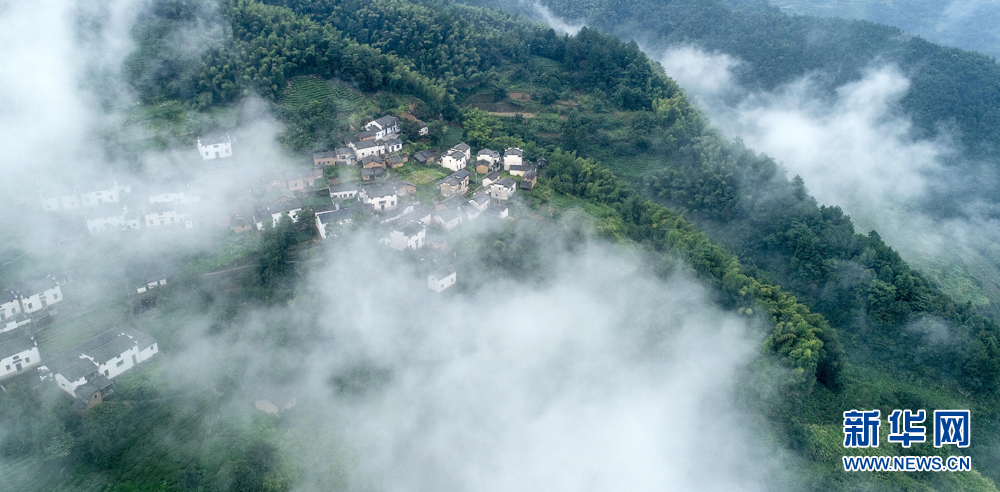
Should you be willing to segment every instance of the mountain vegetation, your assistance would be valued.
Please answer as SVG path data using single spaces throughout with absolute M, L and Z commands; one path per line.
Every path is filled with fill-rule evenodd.
M 661 271 L 685 267 L 718 289 L 719 304 L 767 324 L 761 351 L 784 371 L 781 397 L 767 408 L 777 439 L 808 462 L 804 484 L 814 490 L 852 490 L 869 483 L 897 489 L 956 488 L 994 490 L 1000 467 L 979 467 L 973 478 L 887 475 L 863 477 L 844 473 L 837 458 L 843 411 L 852 408 L 973 408 L 978 435 L 996 435 L 1000 369 L 1000 325 L 955 301 L 907 264 L 875 231 L 860 234 L 839 207 L 819 207 L 800 177 L 789 178 L 775 161 L 715 132 L 675 83 L 632 42 L 622 42 L 600 30 L 645 29 L 663 33 L 663 42 L 698 40 L 711 49 L 726 49 L 752 62 L 741 80 L 749 86 L 773 87 L 820 66 L 849 78 L 877 55 L 914 68 L 914 89 L 901 105 L 916 117 L 919 132 L 933 133 L 942 121 L 955 121 L 970 154 L 989 157 L 1000 130 L 1000 94 L 995 63 L 979 55 L 945 49 L 871 23 L 788 17 L 764 6 L 689 1 L 548 2 L 560 14 L 596 22 L 570 37 L 512 14 L 440 0 L 226 0 L 218 5 L 219 23 L 204 31 L 204 50 L 196 57 L 165 52 L 162 47 L 179 30 L 209 16 L 201 5 L 183 0 L 160 0 L 135 30 L 138 49 L 127 65 L 130 81 L 147 108 L 170 106 L 189 114 L 207 113 L 256 94 L 267 100 L 288 127 L 282 141 L 295 152 L 324 150 L 357 119 L 385 111 L 411 111 L 435 125 L 435 144 L 459 137 L 476 147 L 522 146 L 527 157 L 549 159 L 531 201 L 538 210 L 580 205 L 594 216 L 604 237 L 637 243 L 655 257 Z M 69 418 L 17 408 L 10 396 L 0 396 L 0 407 L 22 415 L 40 430 L 25 431 L 4 453 L 65 459 L 71 446 L 82 470 L 111 469 L 110 480 L 77 484 L 88 490 L 153 490 L 147 471 L 176 489 L 289 490 L 294 472 L 274 454 L 274 421 L 255 422 L 239 429 L 220 415 L 193 418 L 185 408 L 214 406 L 215 395 L 196 395 L 188 406 L 157 410 L 145 395 L 135 405 L 111 404 L 68 429 Z M 249 257 L 259 265 L 245 272 L 254 301 L 293 303 L 295 271 L 287 261 L 309 234 L 285 222 L 265 232 Z M 238 324 L 241 301 L 213 305 L 220 334 Z M 995 463 L 996 444 L 983 438 L 967 450 L 976 463 Z M 630 20 L 616 27 L 600 23 L 600 18 Z M 204 441 L 193 439 L 199 429 L 207 433 Z M 920 452 L 940 453 L 927 445 Z

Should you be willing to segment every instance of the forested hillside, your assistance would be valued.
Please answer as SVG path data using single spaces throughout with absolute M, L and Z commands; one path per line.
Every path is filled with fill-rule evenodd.
M 839 207 L 819 207 L 800 177 L 789 178 L 775 161 L 718 135 L 674 82 L 633 43 L 624 43 L 600 31 L 655 30 L 663 33 L 663 43 L 692 39 L 739 55 L 752 63 L 741 79 L 750 86 L 773 87 L 818 67 L 841 75 L 830 86 L 860 74 L 877 37 L 882 55 L 913 71 L 914 89 L 902 105 L 915 115 L 920 132 L 933 133 L 942 121 L 955 120 L 970 153 L 989 157 L 1000 134 L 1000 87 L 1000 69 L 987 57 L 944 49 L 875 24 L 787 17 L 770 8 L 753 6 L 739 12 L 723 2 L 548 2 L 561 16 L 584 17 L 594 26 L 569 37 L 511 14 L 444 1 L 368 0 L 231 0 L 219 4 L 220 23 L 205 32 L 203 54 L 182 59 L 159 48 L 181 28 L 213 15 L 184 0 L 164 0 L 157 3 L 135 30 L 139 48 L 128 63 L 129 77 L 145 108 L 176 107 L 168 116 L 150 110 L 144 117 L 179 133 L 191 130 L 178 123 L 260 94 L 289 127 L 286 144 L 296 152 L 323 151 L 346 127 L 345 119 L 411 110 L 431 123 L 433 145 L 446 143 L 449 127 L 474 147 L 521 145 L 529 158 L 547 157 L 549 164 L 529 199 L 540 213 L 578 205 L 591 213 L 604 237 L 637 243 L 655 258 L 658 270 L 687 269 L 717 289 L 718 304 L 768 325 L 762 351 L 784 368 L 780 398 L 767 412 L 779 431 L 775 438 L 810 464 L 802 481 L 813 490 L 852 490 L 871 483 L 896 489 L 934 487 L 991 491 L 1000 474 L 995 455 L 1000 384 L 1000 325 L 953 300 L 906 263 L 876 232 L 860 233 Z M 969 451 L 981 476 L 849 476 L 840 467 L 842 412 L 852 408 L 880 408 L 887 412 L 902 405 L 914 408 L 973 408 L 978 439 Z M 292 81 L 301 75 L 354 86 L 366 97 L 365 105 L 349 107 L 290 101 Z M 257 461 L 271 465 L 273 451 L 244 443 L 225 466 L 251 467 Z M 263 254 L 260 281 L 266 284 L 271 265 L 287 268 L 284 255 L 268 264 Z M 289 224 L 284 231 L 267 233 L 266 241 L 291 243 Z M 259 295 L 261 302 L 287 302 L 291 289 L 282 296 Z M 928 445 L 921 452 L 942 454 Z
M 804 15 L 868 20 L 873 22 L 900 27 L 907 32 L 919 35 L 935 43 L 979 52 L 995 57 L 1000 56 L 1000 36 L 996 29 L 1000 16 L 1000 10 L 993 2 L 964 2 L 952 0 L 914 0 L 898 1 L 876 0 L 862 2 L 838 0 L 832 1 L 797 0 L 782 0 L 771 3 L 786 12 Z
M 910 89 L 900 102 L 900 108 L 914 123 L 914 138 L 925 138 L 953 125 L 965 156 L 954 160 L 953 165 L 962 172 L 973 172 L 981 159 L 987 160 L 995 178 L 1000 150 L 995 143 L 1000 140 L 1000 87 L 995 82 L 1000 76 L 1000 67 L 991 56 L 936 45 L 923 39 L 906 34 L 897 28 L 865 21 L 788 15 L 762 2 L 729 2 L 722 0 L 659 0 L 591 1 L 545 0 L 538 3 L 549 7 L 557 15 L 627 39 L 638 39 L 654 51 L 672 45 L 695 43 L 707 51 L 720 51 L 747 62 L 736 68 L 737 79 L 745 88 L 770 90 L 811 73 L 828 91 L 859 78 L 874 63 L 898 65 L 911 82 Z M 531 4 L 503 0 L 473 0 L 473 4 L 508 8 L 530 12 Z M 1000 199 L 995 187 L 971 191 L 995 202 Z

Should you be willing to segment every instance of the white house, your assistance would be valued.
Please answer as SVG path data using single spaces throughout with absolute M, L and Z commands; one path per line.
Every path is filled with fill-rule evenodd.
M 519 166 L 523 164 L 523 152 L 521 148 L 511 148 L 505 149 L 503 160 L 504 170 L 510 170 L 510 166 L 515 165 Z
M 88 231 L 93 234 L 113 230 L 120 230 L 126 228 L 125 208 L 114 204 L 107 204 L 103 206 L 88 210 L 84 214 Z
M 298 214 L 302 211 L 303 207 L 298 199 L 284 201 L 280 201 L 265 205 L 259 206 L 256 224 L 258 230 L 263 230 L 265 221 L 269 220 L 272 226 L 277 225 L 278 222 L 286 213 L 295 223 L 298 219 Z
M 472 199 L 467 202 L 481 212 L 486 211 L 489 206 L 490 198 L 485 192 L 481 192 L 474 195 Z
M 331 186 L 329 189 L 331 199 L 335 201 L 340 201 L 356 197 L 359 192 L 359 187 L 356 182 L 345 183 Z
M 200 202 L 201 200 L 200 196 L 195 195 L 182 191 L 177 192 L 172 192 L 149 195 L 148 199 L 150 204 L 170 203 L 173 204 L 187 204 Z
M 35 341 L 30 335 L 24 334 L 10 336 L 0 341 L 0 380 L 23 372 L 40 364 L 41 359 L 37 345 Z
M 393 134 L 399 133 L 399 124 L 398 119 L 390 115 L 387 115 L 372 121 L 365 125 L 365 129 L 368 131 L 375 132 L 376 139 L 382 140 Z
M 112 379 L 154 356 L 158 351 L 158 344 L 152 337 L 144 333 L 127 329 L 112 329 L 98 335 L 79 346 L 51 367 L 55 381 L 63 390 L 77 398 L 90 398 L 92 391 L 81 392 L 77 390 L 89 382 L 103 378 Z
M 441 156 L 440 165 L 452 171 L 456 171 L 463 169 L 467 166 L 467 157 L 463 153 L 453 149 Z
M 362 197 L 363 202 L 370 205 L 374 211 L 379 211 L 394 210 L 398 205 L 398 196 L 394 186 L 376 186 L 362 189 L 358 195 Z
M 470 174 L 466 169 L 460 169 L 435 184 L 443 196 L 447 197 L 464 194 L 468 191 Z
M 398 152 L 402 150 L 403 144 L 401 140 L 397 138 L 391 138 L 384 141 L 386 142 L 384 144 L 387 153 L 391 153 Z
M 353 220 L 354 210 L 350 209 L 339 209 L 331 211 L 321 212 L 315 214 L 316 226 L 323 240 L 328 237 L 328 226 L 350 225 Z
M 510 199 L 515 192 L 517 187 L 517 183 L 513 178 L 507 177 L 492 183 L 489 188 L 489 193 L 491 198 L 502 201 Z
M 482 186 L 488 189 L 490 185 L 500 179 L 500 171 L 492 171 L 484 176 L 482 180 Z
M 115 182 L 116 186 L 111 189 L 91 191 L 82 193 L 81 192 L 80 201 L 82 207 L 95 207 L 104 204 L 115 204 L 119 202 L 120 198 L 119 190 Z
M 22 312 L 19 297 L 15 292 L 9 289 L 0 290 L 0 322 L 14 318 Z
M 432 290 L 439 293 L 452 286 L 457 282 L 457 270 L 452 266 L 445 266 L 431 273 L 428 277 L 428 287 Z
M 358 161 L 366 157 L 383 155 L 385 152 L 385 144 L 371 140 L 368 141 L 352 142 L 347 145 L 355 151 L 355 156 Z
M 471 148 L 463 142 L 456 145 L 449 150 L 446 154 L 441 157 L 441 165 L 453 171 L 457 171 L 466 168 L 471 157 Z
M 447 208 L 436 212 L 433 217 L 434 222 L 442 225 L 448 231 L 462 224 L 462 213 L 459 209 L 451 208 Z
M 209 160 L 229 157 L 232 156 L 232 146 L 231 139 L 228 134 L 220 135 L 208 136 L 204 138 L 198 137 L 197 142 L 198 152 L 204 160 Z
M 401 251 L 407 249 L 418 249 L 424 246 L 426 229 L 420 222 L 412 221 L 400 227 L 395 226 L 390 229 L 390 247 Z
M 489 149 L 482 149 L 477 154 L 477 159 L 476 172 L 480 174 L 486 174 L 491 172 L 500 170 L 501 160 L 499 152 Z
M 187 225 L 190 220 L 190 214 L 177 209 L 173 204 L 165 203 L 156 203 L 145 208 L 143 212 L 143 222 L 146 227 L 173 226 Z
M 534 167 L 530 165 L 511 165 L 508 170 L 511 176 L 522 176 L 529 172 L 534 172 Z
M 30 314 L 44 309 L 63 300 L 60 285 L 51 277 L 45 277 L 31 282 L 30 282 L 21 289 L 19 297 L 22 312 L 26 314 Z

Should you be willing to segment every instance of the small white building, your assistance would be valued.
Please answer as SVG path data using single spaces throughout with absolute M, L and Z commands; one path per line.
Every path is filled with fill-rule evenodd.
M 471 157 L 471 148 L 463 142 L 456 145 L 449 150 L 446 154 L 441 157 L 441 165 L 453 171 L 457 171 L 466 168 Z
M 428 277 L 428 287 L 432 290 L 439 293 L 453 286 L 457 281 L 457 270 L 452 266 L 445 266 L 431 273 Z
M 387 153 L 392 153 L 399 152 L 403 149 L 403 144 L 401 140 L 397 138 L 391 138 L 384 141 L 385 149 Z
M 190 221 L 190 214 L 176 208 L 175 204 L 165 203 L 157 203 L 147 206 L 143 211 L 143 223 L 148 228 L 164 226 L 186 226 Z
M 200 196 L 195 195 L 182 191 L 177 192 L 171 192 L 149 195 L 148 200 L 150 204 L 160 204 L 164 203 L 169 204 L 186 204 L 197 203 L 201 201 Z
M 0 321 L 3 321 L 16 318 L 22 312 L 20 303 L 20 299 L 17 293 L 9 289 L 0 290 Z
M 352 198 L 358 196 L 360 187 L 358 186 L 356 182 L 350 182 L 341 184 L 334 185 L 329 188 L 331 199 L 335 201 L 340 201 Z
M 462 221 L 463 215 L 460 209 L 452 208 L 448 208 L 437 211 L 433 217 L 433 222 L 440 224 L 446 230 L 450 230 L 461 225 Z
M 127 329 L 113 329 L 102 333 L 82 344 L 72 351 L 61 361 L 57 361 L 51 368 L 55 381 L 63 390 L 77 398 L 89 398 L 91 394 L 81 395 L 76 390 L 80 387 L 97 378 L 113 379 L 158 353 L 158 344 L 152 337 L 144 333 Z
M 353 220 L 354 210 L 350 209 L 340 209 L 336 210 L 316 213 L 316 227 L 320 234 L 322 239 L 326 239 L 329 234 L 328 229 L 331 227 L 351 224 Z
M 391 186 L 374 186 L 376 187 L 364 188 L 360 191 L 359 195 L 365 203 L 371 206 L 373 210 L 377 212 L 382 211 L 393 210 L 398 207 L 398 196 L 395 187 Z
M 19 297 L 22 313 L 29 314 L 40 311 L 63 300 L 60 285 L 51 277 L 46 277 L 28 283 L 22 287 Z
M 232 144 L 231 139 L 228 134 L 199 137 L 197 141 L 198 152 L 204 160 L 210 160 L 224 158 L 232 156 Z
M 504 170 L 510 171 L 510 166 L 515 165 L 519 166 L 523 164 L 523 153 L 522 149 L 513 147 L 505 150 L 503 160 Z
M 500 170 L 501 162 L 501 157 L 499 152 L 489 149 L 481 149 L 477 154 L 477 159 L 476 172 L 480 174 L 486 174 L 491 172 Z
M 381 140 L 389 138 L 389 136 L 394 134 L 399 133 L 399 122 L 397 118 L 390 115 L 387 115 L 372 121 L 366 124 L 365 127 L 366 131 L 374 132 L 376 139 Z
M 407 249 L 418 249 L 423 247 L 425 239 L 426 231 L 425 227 L 420 222 L 412 221 L 404 225 L 392 227 L 390 231 L 390 247 L 401 251 Z
M 352 142 L 347 145 L 355 151 L 355 156 L 358 161 L 366 157 L 385 155 L 386 150 L 385 145 L 380 142 L 372 140 L 368 140 L 366 141 Z
M 505 201 L 510 199 L 516 191 L 517 187 L 517 182 L 512 178 L 506 177 L 491 184 L 488 189 L 491 198 L 501 201 Z
M 467 158 L 463 153 L 453 150 L 451 150 L 443 155 L 440 160 L 440 165 L 452 171 L 457 171 L 463 169 L 467 166 Z
M 487 211 L 490 202 L 490 198 L 485 192 L 481 192 L 476 194 L 467 202 L 481 212 Z
M 35 341 L 30 335 L 24 334 L 8 336 L 0 340 L 0 380 L 18 374 L 40 365 L 41 359 L 37 345 Z
M 488 189 L 490 185 L 500 179 L 500 171 L 494 171 L 485 175 L 482 180 L 482 186 L 487 189 Z

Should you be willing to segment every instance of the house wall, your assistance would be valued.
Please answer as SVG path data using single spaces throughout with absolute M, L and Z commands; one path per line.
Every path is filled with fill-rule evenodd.
M 445 155 L 441 157 L 441 165 L 453 171 L 457 171 L 466 167 L 466 161 L 468 160 L 463 157 L 455 158 L 449 155 Z
M 403 232 L 394 230 L 390 232 L 390 247 L 401 251 L 407 249 L 418 249 L 423 247 L 425 239 L 425 231 L 423 230 L 412 236 L 406 236 Z
M 377 211 L 394 210 L 397 206 L 397 195 L 390 195 L 388 196 L 380 197 L 368 199 L 364 201 L 372 206 L 373 210 Z
M 97 218 L 91 219 L 87 219 L 86 223 L 89 233 L 98 233 L 110 230 L 118 230 L 125 226 L 126 221 L 124 216 L 112 216 L 110 217 Z
M 204 160 L 212 160 L 212 159 L 228 157 L 232 155 L 232 150 L 231 143 L 222 143 L 207 145 L 202 145 L 200 141 L 198 143 L 198 150 Z
M 457 280 L 457 272 L 442 279 L 436 279 L 432 276 L 428 276 L 428 287 L 437 292 L 441 292 L 455 284 Z
M 118 203 L 119 199 L 119 194 L 117 189 L 113 189 L 111 190 L 101 190 L 82 193 L 80 201 L 83 207 L 92 207 L 104 204 Z
M 32 295 L 28 297 L 22 296 L 20 300 L 22 312 L 28 314 L 39 311 L 51 305 L 59 302 L 63 299 L 61 291 L 61 287 L 57 285 L 53 288 Z
M 30 349 L 0 360 L 0 378 L 2 378 L 19 373 L 37 366 L 40 362 L 40 356 L 37 346 Z M 16 367 L 18 363 L 22 364 L 20 370 Z
M 509 170 L 511 165 L 523 165 L 523 160 L 521 156 L 517 156 L 513 155 L 507 156 L 506 155 L 503 157 L 504 169 Z
M 54 378 L 58 386 L 65 391 L 71 395 L 75 396 L 74 392 L 76 388 L 86 383 L 86 378 L 82 377 L 74 381 L 70 381 L 65 378 L 62 374 L 56 372 Z
M 7 303 L 0 305 L 0 320 L 8 319 L 12 318 L 21 313 L 21 308 L 19 300 L 15 299 Z

